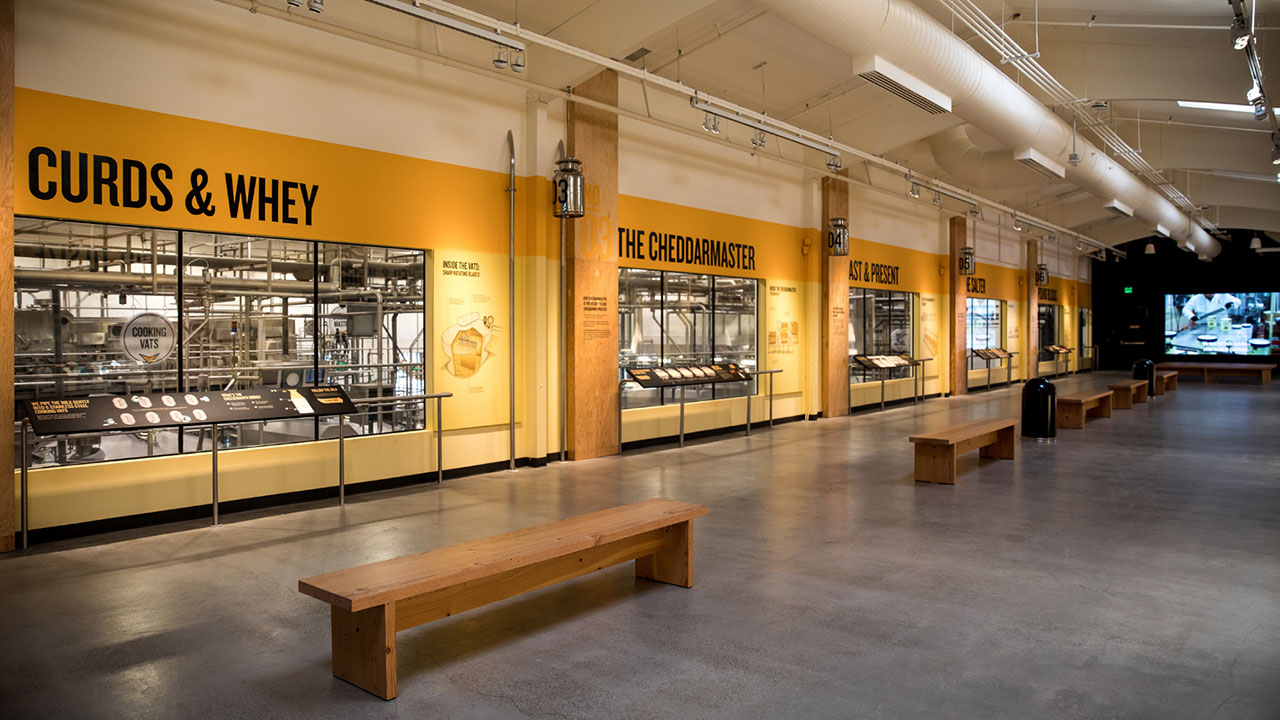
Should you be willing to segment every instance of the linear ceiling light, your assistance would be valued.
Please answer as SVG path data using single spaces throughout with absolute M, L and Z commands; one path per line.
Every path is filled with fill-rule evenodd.
M 1179 107 L 1191 109 L 1213 110 L 1243 113 L 1251 113 L 1255 110 L 1252 105 L 1211 102 L 1187 101 L 1179 100 L 1177 103 Z M 1274 109 L 1273 112 L 1280 113 L 1280 109 Z
M 1166 238 L 1170 238 L 1170 233 L 1169 229 L 1164 226 L 1160 224 L 1156 224 L 1155 229 L 1156 233 L 1162 237 Z
M 695 97 L 690 100 L 691 106 L 708 114 L 723 118 L 753 129 L 757 131 L 751 142 L 754 147 L 761 148 L 766 144 L 765 134 L 769 134 L 784 140 L 812 149 L 830 156 L 838 158 L 838 153 L 834 149 L 756 121 L 716 107 Z
M 395 11 L 478 38 L 492 42 L 504 47 L 523 52 L 526 46 L 523 42 L 505 37 L 495 30 L 486 30 L 421 8 L 398 0 L 364 0 L 368 2 Z M 323 0 L 308 0 L 323 7 Z

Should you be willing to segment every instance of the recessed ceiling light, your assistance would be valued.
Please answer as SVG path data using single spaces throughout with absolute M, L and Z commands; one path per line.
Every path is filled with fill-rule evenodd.
M 1216 110 L 1221 111 L 1244 113 L 1252 113 L 1254 108 L 1250 105 L 1210 102 L 1188 101 L 1179 100 L 1177 103 L 1179 107 L 1191 109 Z M 1280 109 L 1274 109 L 1273 111 L 1280 115 Z

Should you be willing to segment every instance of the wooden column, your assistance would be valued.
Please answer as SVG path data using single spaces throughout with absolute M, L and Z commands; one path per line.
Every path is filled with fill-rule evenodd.
M 566 248 L 567 274 L 568 372 L 567 443 L 570 459 L 577 460 L 616 454 L 619 446 L 618 367 L 619 351 L 618 300 L 618 130 L 617 115 L 570 102 L 568 116 L 568 153 L 582 161 L 586 193 L 586 215 L 568 225 Z M 577 95 L 616 106 L 618 98 L 618 76 L 611 70 L 597 74 L 572 90 Z
M 950 297 L 950 320 L 948 324 L 949 349 L 947 367 L 951 395 L 962 395 L 967 393 L 968 370 L 967 326 L 967 277 L 960 274 L 961 249 L 967 246 L 968 226 L 965 216 L 954 216 L 949 219 L 948 227 L 950 266 L 949 275 Z
M 14 234 L 13 210 L 14 206 L 14 0 L 0 0 L 0 359 L 0 407 L 5 413 L 0 416 L 8 429 L 14 405 L 13 339 L 14 335 Z M 0 552 L 12 551 L 15 546 L 14 474 L 10 471 L 14 466 L 13 444 L 7 440 L 0 443 L 0 511 Z
M 822 294 L 822 371 L 821 393 L 823 417 L 846 416 L 849 412 L 849 337 L 848 333 L 849 271 L 849 257 L 831 255 L 832 247 L 825 241 L 832 217 L 849 218 L 849 188 L 846 182 L 823 176 L 821 187 L 822 221 L 821 233 L 823 238 L 822 265 L 823 271 Z M 840 173 L 847 174 L 847 168 Z
M 1027 241 L 1026 249 L 1027 264 L 1025 278 L 1026 295 L 1025 302 L 1025 331 L 1026 345 L 1024 353 L 1024 379 L 1029 380 L 1038 376 L 1038 359 L 1040 343 L 1038 317 L 1039 289 L 1036 283 L 1036 268 L 1039 261 L 1038 243 L 1035 239 Z

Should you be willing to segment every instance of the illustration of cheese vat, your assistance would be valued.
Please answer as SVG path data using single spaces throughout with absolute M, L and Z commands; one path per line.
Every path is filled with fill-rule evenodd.
M 443 351 L 448 360 L 446 370 L 454 376 L 463 379 L 474 376 L 492 353 L 487 349 L 492 338 L 494 322 L 493 316 L 482 316 L 476 311 L 459 317 L 453 325 L 444 330 L 441 336 Z

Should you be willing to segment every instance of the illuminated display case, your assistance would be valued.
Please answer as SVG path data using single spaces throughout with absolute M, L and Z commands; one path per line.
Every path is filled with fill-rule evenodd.
M 849 355 L 851 359 L 862 356 L 913 354 L 915 345 L 915 307 L 917 295 L 913 293 L 859 288 L 851 288 L 849 298 Z M 850 383 L 858 383 L 879 381 L 880 377 L 859 362 L 850 365 Z M 913 369 L 910 365 L 889 369 L 887 380 L 912 377 Z
M 756 369 L 758 348 L 757 327 L 758 281 L 752 279 L 630 268 L 619 268 L 619 381 L 627 379 L 626 370 L 662 366 L 699 366 L 731 361 L 751 373 Z M 622 408 L 636 408 L 678 402 L 674 388 L 641 388 L 629 383 L 622 393 Z M 686 389 L 688 402 L 741 396 L 756 391 L 754 382 L 691 386 Z

